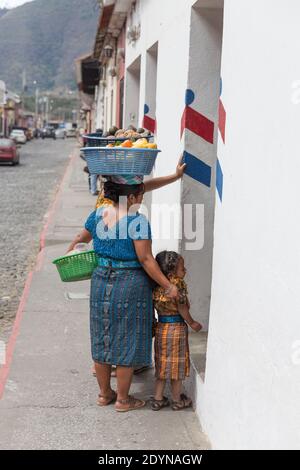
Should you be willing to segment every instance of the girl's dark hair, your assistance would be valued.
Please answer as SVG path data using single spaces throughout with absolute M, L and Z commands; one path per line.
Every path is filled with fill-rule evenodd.
M 104 183 L 104 196 L 109 199 L 118 204 L 120 196 L 128 196 L 132 194 L 132 195 L 137 196 L 144 193 L 145 191 L 144 183 L 140 184 L 130 185 L 123 184 L 119 184 L 109 181 L 108 181 Z
M 156 255 L 156 260 L 161 270 L 165 276 L 172 274 L 175 270 L 179 260 L 181 257 L 179 254 L 173 251 L 163 251 Z

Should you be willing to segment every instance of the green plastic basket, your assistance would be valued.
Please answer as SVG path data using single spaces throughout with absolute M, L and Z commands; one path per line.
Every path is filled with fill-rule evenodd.
M 58 258 L 53 261 L 53 264 L 55 264 L 60 275 L 61 280 L 64 282 L 70 282 L 86 280 L 90 279 L 94 270 L 98 265 L 98 259 L 96 254 L 94 250 L 88 251 Z

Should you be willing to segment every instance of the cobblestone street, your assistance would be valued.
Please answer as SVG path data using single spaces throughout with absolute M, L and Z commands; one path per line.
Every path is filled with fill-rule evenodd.
M 10 332 L 24 286 L 27 274 L 34 264 L 39 248 L 39 238 L 43 225 L 44 217 L 54 197 L 56 189 L 64 172 L 70 154 L 77 142 L 73 139 L 62 141 L 54 141 L 49 139 L 44 141 L 40 140 L 28 143 L 20 149 L 20 165 L 14 167 L 7 165 L 0 165 L 0 181 L 1 193 L 0 206 L 1 210 L 0 227 L 0 249 L 1 253 L 0 266 L 0 340 L 6 340 Z

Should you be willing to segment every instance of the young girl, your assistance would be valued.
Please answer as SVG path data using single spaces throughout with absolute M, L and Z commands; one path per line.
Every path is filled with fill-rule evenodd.
M 163 251 L 156 256 L 156 260 L 159 265 L 161 270 L 168 278 L 172 284 L 175 284 L 179 292 L 179 296 L 178 300 L 171 300 L 166 296 L 166 292 L 160 287 L 156 287 L 154 291 L 154 304 L 159 316 L 156 328 L 155 341 L 155 374 L 156 378 L 155 395 L 151 405 L 152 410 L 157 411 L 165 407 L 170 405 L 169 401 L 163 394 L 167 379 L 171 380 L 172 400 L 172 409 L 175 411 L 190 407 L 193 401 L 182 393 L 182 381 L 189 375 L 190 365 L 188 338 L 188 329 L 187 324 L 196 332 L 201 331 L 202 325 L 193 319 L 189 312 L 190 305 L 187 295 L 187 287 L 184 278 L 186 271 L 184 265 L 184 260 L 180 255 L 175 252 L 169 251 Z

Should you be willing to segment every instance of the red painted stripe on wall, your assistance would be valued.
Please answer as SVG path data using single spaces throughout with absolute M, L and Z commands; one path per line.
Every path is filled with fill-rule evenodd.
M 143 127 L 148 130 L 154 134 L 156 129 L 156 120 L 149 117 L 150 116 L 144 115 L 143 122 Z
M 188 106 L 187 106 L 184 111 L 181 122 L 181 137 L 185 128 L 199 136 L 208 142 L 213 144 L 214 138 L 214 122 L 210 120 L 204 116 L 200 113 Z
M 223 104 L 220 98 L 219 103 L 219 128 L 221 135 L 222 139 L 225 145 L 225 138 L 226 120 L 226 112 Z

